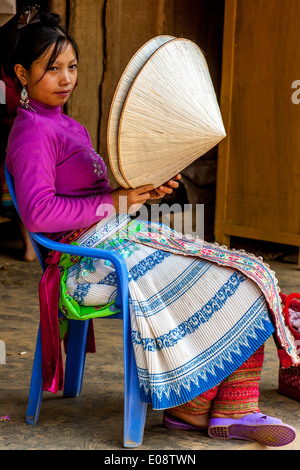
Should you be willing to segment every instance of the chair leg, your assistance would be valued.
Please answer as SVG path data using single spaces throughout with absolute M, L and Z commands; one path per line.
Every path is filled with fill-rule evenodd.
M 124 341 L 124 431 L 123 441 L 124 447 L 137 447 L 142 445 L 147 408 L 147 404 L 140 401 L 138 376 L 134 353 L 130 333 L 130 327 L 125 320 Z M 69 324 L 66 365 L 65 370 L 65 374 L 64 397 L 74 397 L 79 395 L 81 391 L 85 362 L 87 334 L 88 333 L 89 321 L 70 320 Z M 33 425 L 38 421 L 42 398 L 43 393 L 42 388 L 42 354 L 41 333 L 39 327 L 31 380 L 26 419 L 27 423 Z
M 69 320 L 66 358 L 64 387 L 63 396 L 66 397 L 77 397 L 81 392 L 84 370 L 85 364 L 86 350 L 87 336 L 89 324 L 89 320 L 84 321 L 78 320 Z
M 36 347 L 33 365 L 31 380 L 28 402 L 27 409 L 26 417 L 26 421 L 28 424 L 35 425 L 38 420 L 39 416 L 42 399 L 43 392 L 42 387 L 42 353 L 41 332 L 39 327 L 38 335 L 37 338 Z
M 127 335 L 127 339 L 124 338 L 124 378 L 125 382 L 124 387 L 124 430 L 123 443 L 124 447 L 137 447 L 141 445 L 143 440 L 145 421 L 146 420 L 147 404 L 140 400 L 139 384 L 136 364 L 131 337 Z

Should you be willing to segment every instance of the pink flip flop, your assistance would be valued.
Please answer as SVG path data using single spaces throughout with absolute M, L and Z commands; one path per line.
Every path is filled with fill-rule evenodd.
M 210 419 L 209 424 L 208 433 L 210 437 L 224 439 L 241 439 L 258 442 L 262 445 L 273 447 L 283 446 L 292 443 L 296 436 L 296 431 L 292 426 L 282 423 L 281 420 L 258 413 L 254 413 L 246 416 L 238 420 L 221 418 L 214 418 Z
M 200 431 L 207 430 L 207 427 L 199 427 L 191 425 L 177 418 L 176 418 L 165 411 L 164 410 L 163 417 L 163 424 L 169 429 L 185 430 L 190 431 Z

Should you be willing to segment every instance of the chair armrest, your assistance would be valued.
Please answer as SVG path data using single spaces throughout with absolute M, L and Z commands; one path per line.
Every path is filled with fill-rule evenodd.
M 116 253 L 95 248 L 89 248 L 57 242 L 52 240 L 40 233 L 34 233 L 30 232 L 30 236 L 39 244 L 45 248 L 67 254 L 86 257 L 109 260 L 114 265 L 117 276 L 117 296 L 116 305 L 124 305 L 124 301 L 128 301 L 128 270 L 124 258 Z

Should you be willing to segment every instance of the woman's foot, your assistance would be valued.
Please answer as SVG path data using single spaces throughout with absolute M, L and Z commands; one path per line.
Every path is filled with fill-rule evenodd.
M 26 245 L 25 247 L 24 256 L 24 260 L 30 262 L 36 260 L 37 258 L 36 254 L 33 248 L 31 242 L 30 245 Z
M 191 428 L 207 429 L 209 420 L 209 414 L 207 413 L 203 415 L 194 415 L 185 413 L 175 408 L 171 408 L 164 412 L 164 424 L 168 427 L 175 429 L 176 423 L 178 423 L 181 425 L 176 429 L 183 429 L 185 424 L 191 426 Z M 188 428 L 188 426 L 185 427 Z
M 277 447 L 284 446 L 293 442 L 296 436 L 296 431 L 292 426 L 285 424 L 280 420 L 260 413 L 252 413 L 238 419 L 235 419 L 227 417 L 214 417 L 209 420 L 208 433 L 210 437 L 222 439 L 241 439 L 258 442 L 259 444 L 272 447 Z

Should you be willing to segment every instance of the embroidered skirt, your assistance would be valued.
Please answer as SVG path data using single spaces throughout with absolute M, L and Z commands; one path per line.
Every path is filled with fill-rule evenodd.
M 274 331 L 273 323 L 277 324 L 277 329 L 287 342 L 291 339 L 284 337 L 285 330 L 280 323 L 280 318 L 271 321 L 269 309 L 275 306 L 270 301 L 277 291 L 277 287 L 263 277 L 257 266 L 259 260 L 250 256 L 235 254 L 230 250 L 213 245 L 215 250 L 225 250 L 227 259 L 221 261 L 206 251 L 213 246 L 201 241 L 182 237 L 164 226 L 130 220 L 125 216 L 112 219 L 108 222 L 101 222 L 83 235 L 77 242 L 81 245 L 116 251 L 125 258 L 129 273 L 130 308 L 132 337 L 136 360 L 142 400 L 152 404 L 154 409 L 164 409 L 185 403 L 218 384 L 239 367 L 259 348 Z M 84 306 L 98 306 L 112 302 L 116 296 L 116 279 L 114 267 L 102 260 L 82 260 L 68 269 L 66 284 L 67 291 L 78 304 Z M 244 267 L 227 258 L 231 256 L 239 258 L 246 256 Z M 250 273 L 249 260 L 254 264 Z

